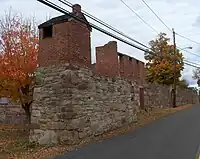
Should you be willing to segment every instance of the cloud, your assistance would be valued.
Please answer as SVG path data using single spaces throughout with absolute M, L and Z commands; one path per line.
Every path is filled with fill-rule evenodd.
M 200 14 L 196 19 L 196 20 L 193 25 L 193 26 L 198 27 L 200 27 Z
M 136 15 L 129 10 L 118 0 L 113 1 L 101 0 L 95 0 L 91 1 L 85 0 L 70 0 L 71 3 L 77 3 L 81 4 L 83 9 L 88 12 L 106 22 L 110 24 L 123 32 L 128 35 L 147 45 L 148 45 L 148 42 L 156 37 L 156 33 L 139 19 Z M 175 31 L 188 37 L 196 41 L 200 41 L 198 33 L 200 33 L 198 26 L 200 26 L 200 17 L 199 12 L 200 0 L 147 0 L 146 1 L 170 28 L 175 28 Z M 1 8 L 7 9 L 12 5 L 13 10 L 19 12 L 23 13 L 24 16 L 34 16 L 39 24 L 45 21 L 47 16 L 53 17 L 59 15 L 60 13 L 40 3 L 35 0 L 0 0 Z M 141 0 L 123 0 L 132 8 L 146 21 L 154 28 L 159 32 L 165 32 L 172 39 L 172 34 L 150 11 L 142 2 Z M 110 40 L 115 40 L 94 30 L 93 29 L 92 36 L 92 54 L 93 60 L 95 59 L 94 52 L 96 46 L 103 45 Z M 144 60 L 144 56 L 143 52 L 136 49 L 120 42 L 118 42 L 118 47 L 119 51 L 132 56 L 141 60 Z M 177 36 L 176 38 L 177 46 L 183 47 L 188 46 L 192 46 L 193 48 L 192 52 L 197 53 L 200 51 L 200 46 L 193 43 L 189 41 Z M 192 68 L 186 66 L 186 68 L 183 72 L 183 77 L 187 79 L 191 84 L 195 82 L 192 78 Z M 200 59 L 186 52 L 183 52 L 186 58 L 198 61 Z M 55 0 L 52 1 L 68 10 L 72 10 L 70 8 L 63 5 Z M 4 14 L 4 10 L 0 10 L 0 16 Z M 196 26 L 193 24 L 196 23 Z M 92 20 L 88 20 L 92 22 Z

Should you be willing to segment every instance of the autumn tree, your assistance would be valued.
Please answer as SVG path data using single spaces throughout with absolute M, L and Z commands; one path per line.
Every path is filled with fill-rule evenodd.
M 1 42 L 0 49 L 0 96 L 8 97 L 16 102 L 20 103 L 26 114 L 27 118 L 27 122 L 30 123 L 31 117 L 31 105 L 33 101 L 33 89 L 35 81 L 35 70 L 37 65 L 36 60 L 37 62 L 38 46 L 38 38 L 36 29 L 32 20 L 23 20 L 22 16 L 14 15 L 10 13 L 5 15 L 0 21 L 0 38 Z
M 176 61 L 176 80 L 178 81 L 181 76 L 181 72 L 184 68 L 183 57 L 182 53 L 177 49 L 176 51 L 176 55 L 174 57 L 174 49 L 173 45 L 169 44 L 170 40 L 171 39 L 167 38 L 165 33 L 160 33 L 156 39 L 149 42 L 149 44 L 151 48 L 150 52 L 146 52 L 145 55 L 145 59 L 147 60 L 146 67 L 146 80 L 151 83 L 156 83 L 168 85 L 172 84 L 174 80 L 174 58 Z

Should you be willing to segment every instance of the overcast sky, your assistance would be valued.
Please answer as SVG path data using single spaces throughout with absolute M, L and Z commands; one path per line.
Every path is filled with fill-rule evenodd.
M 119 0 L 70 0 L 71 3 L 79 3 L 82 7 L 82 9 L 97 17 L 113 26 L 126 34 L 139 41 L 147 45 L 148 45 L 148 42 L 156 37 L 157 33 L 155 32 L 143 22 L 133 13 Z M 162 19 L 170 28 L 174 27 L 176 32 L 196 41 L 200 42 L 200 9 L 199 11 L 200 1 L 198 0 L 145 0 L 151 7 Z M 44 22 L 49 16 L 52 17 L 60 15 L 60 13 L 55 11 L 40 3 L 35 0 L 0 0 L 0 16 L 3 16 L 6 10 L 7 10 L 11 7 L 14 12 L 18 12 L 22 13 L 25 17 L 34 16 L 38 24 Z M 172 39 L 172 34 L 151 12 L 144 4 L 141 0 L 123 0 L 133 9 L 148 23 L 156 30 L 159 32 L 165 32 Z M 103 45 L 110 40 L 115 40 L 94 30 L 93 29 L 92 36 L 92 57 L 94 62 L 94 49 L 96 46 Z M 144 56 L 143 52 L 135 49 L 120 42 L 118 42 L 118 51 L 132 56 L 143 61 L 144 61 Z M 177 36 L 177 45 L 182 48 L 192 45 L 193 49 L 189 51 L 200 55 L 200 46 L 185 39 L 181 38 Z M 192 86 L 197 82 L 192 79 L 192 72 L 193 68 L 185 65 L 185 69 L 183 72 L 183 76 Z M 196 63 L 200 60 L 200 57 L 194 56 L 185 52 L 183 52 L 186 59 L 187 59 Z M 56 4 L 61 4 L 56 0 L 51 0 L 52 2 L 56 2 Z M 68 10 L 72 10 L 71 9 L 62 5 L 64 7 Z

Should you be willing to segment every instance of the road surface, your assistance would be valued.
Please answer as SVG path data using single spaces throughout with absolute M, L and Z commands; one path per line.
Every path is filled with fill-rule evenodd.
M 99 143 L 92 143 L 87 146 L 72 152 L 66 153 L 62 156 L 58 156 L 53 159 L 196 159 L 198 151 L 200 151 L 200 106 L 195 106 L 190 109 L 181 111 L 169 116 L 153 122 L 145 127 L 137 129 L 135 132 L 117 136 Z

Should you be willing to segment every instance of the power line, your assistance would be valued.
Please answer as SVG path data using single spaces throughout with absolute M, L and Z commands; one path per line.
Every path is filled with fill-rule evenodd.
M 158 34 L 158 31 L 157 31 L 149 24 L 137 13 L 130 7 L 122 0 L 120 0 L 125 6 L 139 18 L 149 27 L 155 32 Z
M 185 61 L 184 59 L 184 62 L 188 62 L 192 64 L 197 65 L 200 67 L 200 64 L 190 61 L 186 59 Z
M 152 52 L 136 45 L 129 42 L 109 32 L 91 23 L 89 23 L 90 26 L 95 29 L 99 31 L 116 39 L 127 44 L 140 50 L 146 52 L 150 52 L 148 53 L 153 54 L 157 56 L 159 55 L 155 54 L 153 53 L 155 52 Z M 51 2 L 47 0 L 36 0 L 58 11 L 60 11 L 60 12 L 68 15 L 85 24 L 88 25 L 88 23 L 84 20 L 76 16 L 75 16 L 68 11 Z M 193 65 L 186 62 L 185 64 L 192 66 Z M 193 67 L 197 67 L 197 68 L 199 67 L 195 66 Z
M 99 23 L 104 26 L 105 26 L 115 32 L 129 39 L 129 40 L 133 40 L 132 41 L 137 43 L 144 47 L 149 48 L 147 49 L 151 49 L 149 47 L 134 39 L 129 36 L 128 36 L 119 30 L 106 23 L 94 16 L 83 10 L 81 12 L 86 16 Z M 74 6 L 73 5 L 73 4 L 66 0 L 57 0 L 64 4 L 70 7 Z
M 194 65 L 187 62 L 185 62 L 183 63 L 189 66 L 191 66 L 195 68 L 200 69 L 200 67 Z
M 149 9 L 158 19 L 171 33 L 172 31 L 166 24 L 165 22 L 164 24 L 164 22 L 153 10 L 147 3 L 145 0 L 142 0 L 142 1 Z M 175 34 L 185 39 L 187 39 L 187 40 L 197 44 L 200 45 L 200 42 L 198 42 L 186 37 L 186 36 L 181 35 L 177 33 Z
M 145 1 L 146 0 L 142 0 L 142 1 L 151 11 L 159 20 L 164 26 L 165 24 L 165 26 L 171 33 L 172 31 L 164 22 L 153 10 Z M 138 14 L 129 6 L 122 0 L 119 0 L 125 5 L 127 5 L 125 6 L 129 9 L 141 19 L 140 15 Z M 154 29 L 152 30 L 155 30 L 158 34 L 158 31 L 157 31 L 143 19 L 142 20 L 143 22 L 152 28 Z M 186 51 L 186 52 L 196 56 L 199 57 L 200 57 L 200 56 L 188 51 Z M 194 41 L 186 37 L 184 38 L 186 38 L 193 42 L 194 42 L 198 44 L 200 44 L 200 43 Z M 174 34 L 181 36 L 181 37 L 185 37 L 177 33 Z M 181 48 L 177 46 L 177 48 L 181 49 Z
M 187 40 L 197 44 L 200 45 L 200 42 L 198 42 L 186 37 L 177 33 L 175 34 L 179 36 L 182 38 L 187 39 Z
M 172 31 L 164 22 L 153 10 L 145 1 L 146 0 L 142 0 L 142 1 L 151 11 L 160 21 L 164 26 L 165 24 L 165 26 L 171 33 Z
M 147 52 L 151 52 L 148 50 L 143 48 L 128 41 L 123 39 L 123 38 L 120 37 L 115 35 L 114 34 L 109 32 L 110 31 L 105 31 L 107 30 L 103 29 L 92 23 L 91 23 L 87 22 L 79 17 L 76 16 L 72 14 L 68 11 L 51 2 L 48 0 L 36 0 L 58 11 L 65 14 L 70 16 L 79 21 L 87 25 L 89 24 L 91 27 L 99 31 L 116 39 L 133 47 L 142 51 Z
M 187 50 L 183 50 L 181 51 L 185 51 L 185 52 L 193 55 L 197 57 L 200 57 L 200 55 L 198 55 Z M 182 48 L 178 47 L 176 47 L 180 49 Z
M 184 60 L 192 61 L 190 62 L 192 63 L 196 62 L 196 64 L 200 65 L 200 61 L 194 60 L 190 58 L 184 58 Z
M 139 42 L 136 40 L 126 35 L 122 32 L 117 29 L 106 23 L 94 16 L 83 10 L 82 9 L 82 13 L 86 16 L 97 22 L 106 27 L 119 34 L 139 44 L 149 49 L 150 50 L 152 49 L 150 48 L 149 47 L 145 45 L 140 42 Z M 66 0 L 57 0 L 64 4 L 72 8 L 73 4 Z M 127 6 L 126 3 L 122 0 L 122 1 L 128 8 L 128 4 Z M 135 13 L 137 14 L 135 15 L 139 15 L 135 12 L 134 11 L 134 10 L 132 11 Z M 191 53 L 192 54 L 198 56 L 198 55 Z M 131 9 L 130 7 L 129 9 Z

